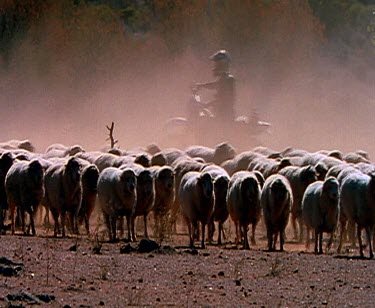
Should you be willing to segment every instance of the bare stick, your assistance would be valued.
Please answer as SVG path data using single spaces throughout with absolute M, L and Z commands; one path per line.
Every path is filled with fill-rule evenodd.
M 105 140 L 110 140 L 111 144 L 111 149 L 115 148 L 114 147 L 118 142 L 118 140 L 115 140 L 113 136 L 114 126 L 114 122 L 112 122 L 110 128 L 107 124 L 106 127 L 109 131 L 109 137 Z

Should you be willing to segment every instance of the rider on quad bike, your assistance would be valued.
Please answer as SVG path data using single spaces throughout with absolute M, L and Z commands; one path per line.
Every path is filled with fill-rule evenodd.
M 215 96 L 213 100 L 204 105 L 211 108 L 216 119 L 219 123 L 223 121 L 227 123 L 233 122 L 235 118 L 234 107 L 235 102 L 236 98 L 235 81 L 233 75 L 229 73 L 229 67 L 231 59 L 229 53 L 225 50 L 219 50 L 209 57 L 210 60 L 213 61 L 213 75 L 218 78 L 211 82 L 206 83 L 202 83 L 194 84 L 197 90 L 201 88 L 216 90 Z

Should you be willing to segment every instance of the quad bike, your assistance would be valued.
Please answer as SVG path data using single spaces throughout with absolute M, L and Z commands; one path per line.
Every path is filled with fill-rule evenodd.
M 239 116 L 233 121 L 227 122 L 219 121 L 201 100 L 196 90 L 197 89 L 193 89 L 188 106 L 187 117 L 174 117 L 167 120 L 162 129 L 163 139 L 169 143 L 168 146 L 178 146 L 182 148 L 194 144 L 200 144 L 210 146 L 214 146 L 221 142 L 226 141 L 237 147 L 252 147 L 262 145 L 260 137 L 265 134 L 270 134 L 270 130 L 271 124 L 260 120 L 257 112 L 253 111 L 250 117 L 244 116 Z

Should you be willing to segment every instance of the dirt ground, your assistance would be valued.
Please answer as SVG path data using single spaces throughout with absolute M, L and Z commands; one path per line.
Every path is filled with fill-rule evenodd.
M 86 236 L 54 239 L 42 229 L 38 229 L 38 237 L 15 236 L 7 235 L 0 238 L 1 252 L 0 256 L 21 264 L 18 269 L 18 275 L 10 277 L 0 276 L 0 307 L 27 307 L 38 303 L 42 306 L 57 307 L 82 307 L 165 306 L 192 307 L 224 306 L 267 307 L 367 307 L 373 306 L 373 297 L 375 286 L 375 261 L 356 258 L 359 254 L 358 250 L 345 249 L 345 254 L 338 256 L 334 253 L 314 255 L 312 251 L 313 247 L 306 251 L 305 245 L 287 242 L 285 247 L 286 252 L 265 252 L 264 230 L 260 227 L 257 233 L 257 244 L 247 251 L 237 248 L 231 241 L 221 248 L 210 244 L 207 249 L 191 250 L 184 246 L 189 240 L 181 226 L 178 234 L 161 250 L 143 254 L 136 252 L 121 254 L 120 249 L 126 243 L 103 243 L 100 254 L 94 254 L 95 241 Z M 39 301 L 35 297 L 45 294 L 44 301 Z

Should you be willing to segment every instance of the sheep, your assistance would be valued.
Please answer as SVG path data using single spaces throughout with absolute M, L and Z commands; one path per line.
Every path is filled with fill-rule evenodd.
M 223 225 L 227 219 L 229 215 L 227 207 L 227 202 L 226 197 L 230 178 L 226 171 L 222 168 L 218 166 L 214 165 L 208 165 L 202 169 L 202 172 L 209 173 L 214 181 L 214 187 L 215 203 L 214 210 L 209 223 L 208 230 L 208 236 L 209 242 L 212 242 L 215 229 L 215 225 L 214 222 L 218 222 L 218 237 L 217 241 L 218 245 L 222 245 L 222 235 L 224 235 Z
M 80 209 L 78 213 L 78 220 L 79 224 L 85 223 L 86 232 L 89 236 L 90 233 L 90 226 L 89 221 L 92 213 L 93 213 L 95 206 L 97 191 L 97 184 L 99 176 L 99 170 L 94 164 L 86 163 L 82 160 L 80 160 L 80 164 L 83 166 L 81 179 L 82 183 L 82 200 Z
M 346 163 L 341 163 L 343 164 L 336 165 L 330 168 L 326 174 L 325 177 L 326 178 L 333 176 L 333 177 L 338 178 L 339 175 L 342 171 L 351 166 L 352 165 L 350 165 Z
M 260 146 L 258 146 L 254 148 L 253 147 L 252 151 L 268 157 L 271 155 L 272 156 L 281 157 L 279 152 L 273 150 L 266 147 Z
M 156 153 L 151 157 L 151 161 L 150 162 L 151 166 L 163 166 L 167 165 L 167 160 L 166 156 L 162 153 Z
M 7 197 L 5 187 L 5 181 L 6 175 L 8 171 L 11 167 L 14 162 L 14 158 L 10 152 L 5 152 L 1 154 L 0 159 L 0 230 L 1 232 L 5 232 L 5 227 L 4 222 L 6 214 L 8 207 Z
M 351 153 L 347 153 L 343 158 L 344 161 L 348 163 L 358 164 L 359 163 L 370 163 L 370 160 L 366 158 L 360 154 L 355 152 L 349 152 Z
M 7 196 L 7 201 L 9 205 L 11 216 L 11 226 L 13 236 L 15 231 L 15 213 L 16 207 L 20 212 L 22 230 L 25 235 L 30 233 L 30 227 L 26 232 L 25 225 L 25 211 L 29 214 L 31 230 L 32 230 L 32 235 L 36 236 L 36 232 L 34 222 L 34 215 L 44 195 L 44 172 L 43 167 L 37 159 L 30 162 L 26 161 L 18 161 L 13 164 L 6 175 L 5 184 L 5 188 Z
M 35 150 L 35 148 L 31 141 L 27 139 L 25 140 L 10 140 L 6 142 L 0 143 L 0 148 L 8 150 L 19 149 L 23 149 L 30 152 L 34 152 Z
M 252 244 L 255 244 L 255 230 L 256 226 L 259 221 L 261 213 L 260 199 L 261 191 L 258 181 L 255 175 L 248 171 L 239 171 L 233 175 L 229 183 L 227 199 L 228 212 L 236 227 L 236 244 L 243 235 L 243 248 L 248 249 L 250 248 L 247 237 L 248 228 L 249 224 L 252 224 Z
M 323 154 L 319 153 L 313 153 L 305 155 L 301 160 L 301 166 L 304 166 L 309 165 L 314 166 L 318 177 L 318 180 L 324 180 L 326 174 L 330 168 L 336 165 L 343 164 L 342 160 Z
M 372 236 L 375 223 L 375 174 L 366 175 L 358 172 L 348 175 L 342 184 L 341 189 L 341 198 L 340 202 L 342 214 L 340 217 L 341 228 L 340 237 L 340 241 L 338 249 L 339 254 L 341 251 L 342 243 L 347 221 L 348 220 L 354 221 L 357 225 L 357 234 L 360 252 L 360 256 L 364 257 L 361 234 L 361 230 L 364 228 L 366 232 L 369 249 L 369 255 L 370 259 L 374 258 L 372 244 Z
M 289 166 L 279 171 L 279 174 L 285 176 L 288 180 L 290 184 L 293 194 L 293 202 L 291 210 L 291 217 L 292 227 L 294 231 L 294 239 L 298 239 L 301 243 L 303 236 L 303 227 L 301 217 L 301 203 L 305 190 L 309 185 L 317 180 L 315 169 L 311 166 L 298 167 L 294 166 Z M 299 235 L 298 237 L 297 221 L 299 228 Z
M 185 174 L 182 178 L 179 190 L 179 198 L 181 213 L 188 227 L 190 247 L 194 247 L 194 239 L 199 221 L 201 224 L 201 235 L 202 233 L 201 247 L 205 249 L 205 226 L 208 224 L 214 209 L 214 191 L 212 179 L 209 173 L 203 173 L 192 171 Z
M 277 174 L 267 177 L 261 195 L 261 205 L 263 212 L 264 221 L 266 226 L 268 243 L 268 251 L 275 251 L 278 234 L 280 234 L 280 251 L 284 251 L 284 236 L 289 217 L 290 210 L 293 203 L 293 194 L 288 180 L 284 176 Z
M 115 242 L 117 239 L 117 221 L 119 217 L 125 216 L 127 220 L 128 238 L 129 241 L 133 241 L 132 234 L 130 228 L 130 220 L 135 211 L 137 196 L 136 191 L 137 181 L 136 176 L 133 170 L 129 168 L 122 170 L 112 167 L 108 167 L 100 173 L 98 181 L 98 199 L 109 234 L 109 238 L 110 242 Z
M 54 157 L 60 157 L 60 158 L 77 155 L 75 154 L 79 153 L 84 152 L 86 151 L 79 145 L 74 145 L 69 147 L 61 144 L 53 144 L 48 147 L 43 155 L 43 158 L 48 159 Z
M 192 171 L 199 171 L 206 165 L 195 160 L 189 157 L 182 157 L 176 161 L 175 162 L 173 168 L 175 176 L 175 190 L 177 194 L 177 195 L 173 204 L 171 212 L 171 223 L 174 224 L 175 232 L 176 230 L 176 223 L 180 207 L 179 204 L 179 199 L 178 197 L 179 189 L 182 178 L 187 172 Z
M 93 162 L 97 167 L 100 173 L 101 172 L 106 168 L 111 167 L 118 167 L 119 165 L 119 156 L 112 154 L 106 153 L 102 153 L 98 156 L 97 156 Z
M 214 149 L 202 146 L 191 146 L 185 149 L 185 153 L 191 157 L 199 157 L 203 159 L 207 162 L 210 163 L 210 162 L 219 165 L 225 161 L 229 159 L 234 159 L 236 152 L 232 145 L 228 143 L 224 142 L 217 145 Z
M 363 173 L 369 175 L 375 173 L 375 165 L 366 163 L 357 163 L 359 164 L 355 164 L 354 167 Z
M 152 143 L 148 145 L 147 145 L 145 149 L 145 151 L 151 155 L 153 155 L 161 151 L 160 147 L 157 145 L 153 143 Z
M 124 165 L 120 167 L 120 170 L 124 169 L 129 168 L 133 170 L 136 176 L 137 180 L 137 184 L 136 189 L 137 199 L 135 209 L 131 217 L 131 227 L 132 237 L 135 242 L 137 238 L 135 230 L 135 219 L 139 216 L 143 216 L 144 222 L 144 237 L 148 239 L 147 221 L 147 217 L 150 211 L 153 209 L 155 197 L 155 193 L 154 180 L 151 171 L 146 168 L 144 168 L 140 165 L 136 164 L 131 164 L 128 166 Z
M 156 233 L 159 239 L 162 240 L 168 223 L 168 214 L 170 213 L 175 197 L 175 188 L 174 184 L 175 180 L 175 176 L 172 168 L 168 166 L 158 167 L 155 166 L 150 168 L 154 178 L 155 188 L 155 200 L 153 209 Z
M 261 172 L 265 179 L 281 170 L 282 169 L 288 166 L 291 166 L 291 162 L 288 159 L 284 158 L 280 160 L 277 160 L 265 158 L 258 158 L 249 164 L 248 169 L 250 171 L 254 171 L 256 170 Z
M 301 158 L 308 154 L 310 154 L 309 152 L 301 149 L 294 149 L 290 147 L 289 147 L 287 148 L 286 148 L 282 151 L 280 153 L 282 157 L 301 157 Z
M 239 154 L 235 156 L 232 160 L 228 160 L 222 163 L 221 166 L 222 167 L 226 170 L 229 175 L 232 176 L 235 172 L 240 171 L 247 170 L 248 167 L 251 161 L 258 158 L 264 158 L 264 156 L 258 153 L 256 153 L 252 151 L 247 151 Z
M 162 159 L 161 158 L 166 160 L 166 165 L 172 166 L 172 165 L 175 161 L 181 157 L 188 157 L 188 155 L 183 151 L 178 149 L 172 148 L 167 148 L 153 155 L 152 159 L 150 160 L 153 162 L 152 165 L 159 164 L 154 162 L 157 162 Z
M 101 151 L 92 151 L 90 152 L 82 152 L 78 153 L 75 155 L 74 156 L 81 159 L 85 160 L 93 164 L 95 164 L 95 160 L 104 153 L 100 152 Z
M 331 234 L 327 249 L 331 247 L 339 216 L 339 184 L 336 178 L 330 177 L 323 181 L 318 181 L 311 184 L 307 187 L 302 200 L 301 208 L 303 221 L 307 229 L 306 238 L 306 246 L 309 247 L 310 235 L 310 228 L 314 229 L 315 233 L 315 246 L 314 251 L 317 255 L 323 253 L 322 245 L 323 231 Z
M 68 213 L 72 229 L 74 233 L 78 233 L 77 216 L 81 207 L 82 197 L 81 166 L 77 158 L 71 157 L 64 163 L 56 163 L 48 168 L 45 173 L 45 194 L 44 203 L 50 210 L 54 219 L 55 226 L 54 227 L 54 234 L 55 238 L 60 232 L 59 219 L 61 217 L 62 236 L 66 237 L 65 228 L 65 224 L 66 214 Z

